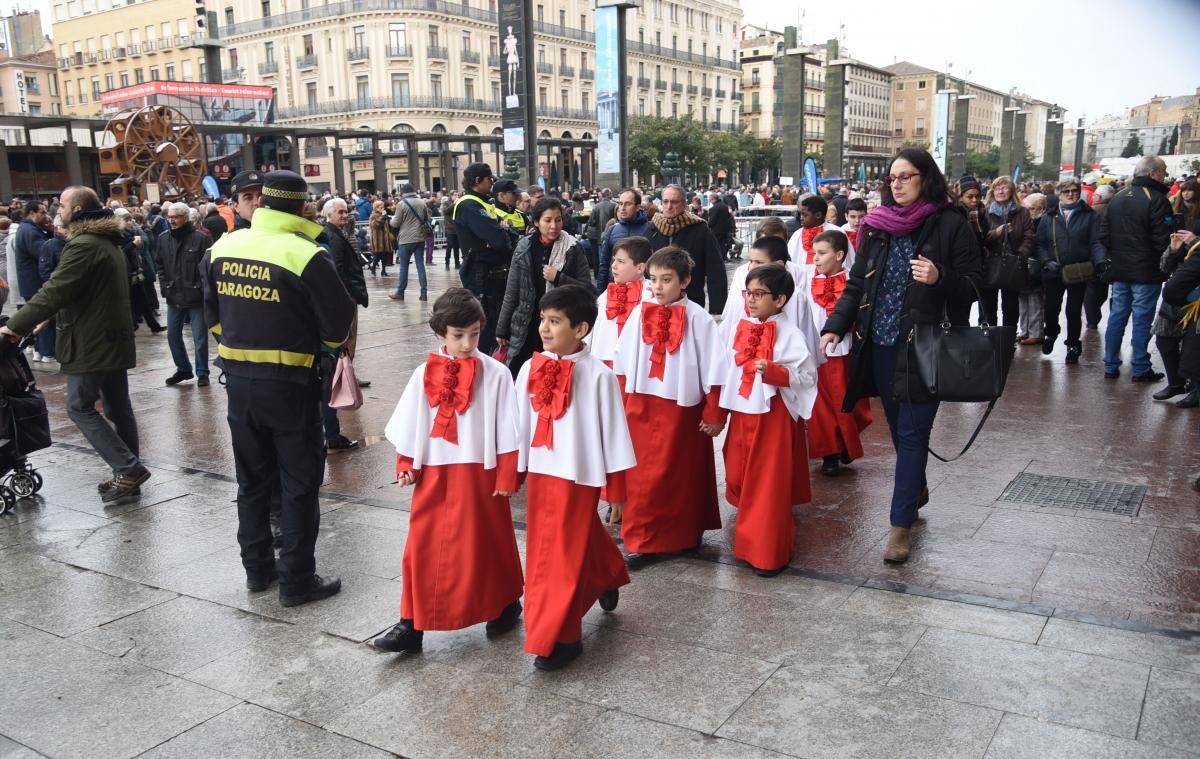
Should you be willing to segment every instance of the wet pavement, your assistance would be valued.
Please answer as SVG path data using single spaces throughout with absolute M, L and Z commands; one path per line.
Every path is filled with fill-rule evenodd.
M 913 558 L 900 568 L 882 563 L 893 459 L 881 409 L 863 438 L 868 455 L 836 480 L 813 471 L 814 502 L 794 509 L 797 543 L 791 573 L 760 579 L 731 555 L 733 509 L 697 556 L 663 562 L 636 573 L 615 614 L 592 610 L 585 621 L 585 656 L 562 673 L 536 673 L 521 648 L 521 631 L 489 643 L 479 629 L 427 635 L 425 654 L 410 661 L 383 654 L 363 643 L 394 623 L 410 492 L 393 485 L 393 450 L 380 436 L 410 372 L 436 342 L 425 323 L 431 302 L 452 278 L 440 263 L 430 269 L 430 303 L 418 302 L 414 271 L 405 303 L 386 299 L 395 278 L 368 278 L 373 306 L 361 312 L 356 371 L 371 382 L 363 409 L 341 415 L 344 433 L 365 445 L 328 457 L 317 567 L 344 578 L 344 593 L 325 602 L 284 610 L 273 595 L 245 592 L 236 545 L 233 471 L 221 387 L 163 386 L 173 369 L 164 337 L 138 334 L 139 367 L 129 376 L 145 459 L 155 471 L 139 502 L 104 508 L 93 489 L 107 471 L 66 418 L 63 377 L 44 371 L 38 379 L 49 400 L 56 446 L 34 457 L 46 487 L 0 520 L 0 756 L 449 756 L 799 756 L 1186 756 L 1200 745 L 1200 497 L 1191 488 L 1198 414 L 1149 400 L 1154 387 L 1102 379 L 1101 332 L 1087 331 L 1079 367 L 1020 347 L 1006 393 L 972 451 L 957 463 L 930 465 L 931 500 L 916 527 Z M 1022 472 L 1145 486 L 1140 511 L 1132 517 L 1001 498 Z M 935 426 L 934 447 L 944 454 L 962 447 L 982 408 L 946 405 Z M 519 545 L 524 546 L 524 499 L 513 499 Z

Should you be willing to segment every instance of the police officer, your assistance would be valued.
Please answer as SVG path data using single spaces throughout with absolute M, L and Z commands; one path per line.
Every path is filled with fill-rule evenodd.
M 494 179 L 491 168 L 485 163 L 471 163 L 464 171 L 464 186 L 466 190 L 453 207 L 453 217 L 464 256 L 463 264 L 460 274 L 464 287 L 480 298 L 487 320 L 480 339 L 479 350 L 489 354 L 495 349 L 495 325 L 498 318 L 516 237 L 502 225 L 496 208 L 488 198 Z
M 507 178 L 502 178 L 495 181 L 492 190 L 495 208 L 503 226 L 506 222 L 509 228 L 517 234 L 518 238 L 526 233 L 529 224 L 526 215 L 516 207 L 520 203 L 521 193 L 520 189 L 515 181 Z
M 333 261 L 314 240 L 322 228 L 299 216 L 308 196 L 305 180 L 291 171 L 274 171 L 263 175 L 262 206 L 255 210 L 253 228 L 226 236 L 212 247 L 208 264 L 203 269 L 206 320 L 219 345 L 217 363 L 225 373 L 228 401 L 227 417 L 231 432 L 238 484 L 239 542 L 249 590 L 263 592 L 278 578 L 280 605 L 293 606 L 328 597 L 340 591 L 341 579 L 316 575 L 314 553 L 319 524 L 318 490 L 322 482 L 325 456 L 320 412 L 321 388 L 317 372 L 319 353 L 337 349 L 348 337 L 355 307 L 338 276 Z M 280 493 L 283 540 L 277 561 L 272 550 L 268 514 L 273 491 Z
M 251 170 L 237 173 L 231 183 L 231 196 L 233 200 L 235 213 L 234 230 L 242 229 L 250 227 L 252 215 L 262 203 L 262 173 Z

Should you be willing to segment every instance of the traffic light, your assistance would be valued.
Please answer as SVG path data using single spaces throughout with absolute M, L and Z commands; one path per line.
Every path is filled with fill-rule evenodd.
M 194 0 L 195 4 L 195 28 L 196 32 L 195 36 L 199 37 L 203 37 L 207 36 L 208 30 L 208 21 L 205 0 Z

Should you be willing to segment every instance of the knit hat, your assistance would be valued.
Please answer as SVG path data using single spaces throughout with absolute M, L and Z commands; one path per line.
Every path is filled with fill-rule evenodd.
M 980 192 L 982 195 L 982 189 L 981 184 L 975 176 L 971 175 L 963 175 L 959 181 L 959 195 L 963 194 L 970 190 L 974 190 Z
M 263 178 L 263 205 L 271 209 L 298 215 L 309 197 L 307 184 L 303 178 L 294 172 L 286 170 L 278 170 L 267 173 Z

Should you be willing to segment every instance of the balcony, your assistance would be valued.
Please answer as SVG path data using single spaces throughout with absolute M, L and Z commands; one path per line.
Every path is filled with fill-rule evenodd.
M 463 50 L 461 53 L 461 59 L 463 63 L 471 65 L 479 65 L 481 61 L 481 55 L 479 52 L 468 50 Z
M 715 97 L 719 99 L 724 99 L 727 95 L 727 91 L 723 89 L 716 89 L 715 93 Z
M 140 43 L 134 43 L 129 45 L 127 49 L 128 53 L 131 57 L 140 57 L 142 52 Z
M 743 104 L 742 111 L 745 114 L 754 114 L 761 113 L 761 104 L 757 103 L 752 104 L 748 105 Z
M 166 37 L 161 39 L 157 40 L 157 47 L 160 51 L 163 50 L 167 50 L 173 47 L 172 38 Z
M 110 51 L 106 49 L 98 50 L 97 56 L 100 62 L 106 61 L 110 59 Z
M 713 88 L 709 87 L 701 87 L 701 95 L 704 97 L 712 97 L 713 93 Z
M 661 46 L 632 40 L 627 40 L 626 45 L 626 53 L 639 53 L 658 56 L 691 63 L 740 71 L 740 64 L 736 61 L 718 58 L 712 56 L 665 48 Z
M 683 93 L 683 84 L 676 82 L 671 84 L 671 91 L 674 93 Z
M 381 97 L 328 101 L 278 109 L 278 119 L 294 119 L 328 115 L 346 114 L 366 110 L 393 110 L 402 108 L 431 109 L 449 111 L 469 111 L 498 116 L 501 110 L 499 102 L 487 100 L 430 96 L 416 97 L 395 95 Z M 539 109 L 539 114 L 545 114 L 545 109 Z M 593 121 L 596 114 L 592 114 Z
M 449 60 L 449 52 L 447 47 L 430 45 L 427 48 L 427 58 L 434 60 Z
M 538 115 L 551 118 L 588 121 L 595 125 L 597 116 L 595 111 L 591 110 L 567 108 L 538 108 Z
M 84 55 L 84 62 L 88 65 L 96 65 L 98 62 L 98 57 L 96 53 L 88 53 Z
M 317 63 L 317 56 L 313 54 L 301 56 L 296 58 L 296 65 L 297 69 L 307 69 L 314 68 Z
M 273 60 L 269 60 L 258 64 L 257 68 L 259 76 L 268 76 L 278 74 L 278 63 Z
M 540 62 L 536 64 L 536 73 L 543 75 L 553 75 L 553 65 L 549 63 Z
M 806 78 L 805 88 L 809 89 L 821 91 L 825 90 L 825 80 L 822 78 Z
M 391 44 L 387 46 L 387 56 L 390 58 L 404 58 L 411 57 L 413 54 L 411 45 L 397 45 Z
M 117 48 L 113 48 L 110 52 L 110 57 L 114 59 L 124 59 L 127 55 L 127 49 L 124 47 L 119 47 Z
M 595 80 L 595 70 L 587 68 L 581 68 L 580 71 L 580 78 L 586 81 Z
M 489 68 L 500 68 L 500 56 L 497 54 L 489 54 L 487 61 Z
M 347 60 L 350 62 L 365 61 L 369 58 L 369 47 L 365 46 L 361 47 L 351 48 L 347 50 Z
M 804 113 L 808 115 L 825 116 L 825 110 L 824 106 L 810 105 L 806 104 L 804 107 Z
M 223 81 L 238 81 L 244 77 L 244 69 L 237 67 L 228 67 L 222 69 L 222 77 Z
M 688 95 L 696 95 L 700 92 L 698 86 L 689 84 L 686 89 Z
M 575 74 L 575 68 L 571 66 L 567 65 L 559 65 L 559 75 L 564 78 L 574 78 Z
M 41 95 L 40 86 L 35 79 L 32 83 L 27 81 L 26 92 L 27 95 Z
M 666 91 L 667 87 L 667 81 L 659 79 L 655 81 L 655 89 Z
M 149 54 L 153 54 L 157 52 L 157 41 L 152 39 L 142 44 L 142 48 L 143 52 Z
M 922 137 L 926 136 L 926 128 L 915 128 L 913 132 L 915 137 Z
M 590 32 L 547 22 L 534 20 L 534 31 L 541 34 L 560 37 L 592 43 L 594 40 L 594 34 Z

